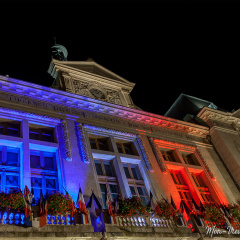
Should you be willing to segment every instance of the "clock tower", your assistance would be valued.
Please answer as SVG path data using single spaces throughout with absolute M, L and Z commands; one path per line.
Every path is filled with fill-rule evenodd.
M 74 61 L 60 60 L 53 57 L 49 67 L 48 72 L 54 79 L 52 87 L 72 93 L 92 98 L 111 103 L 128 107 L 133 108 L 140 109 L 136 106 L 135 106 L 130 96 L 130 92 L 131 92 L 135 84 L 123 78 L 109 70 L 97 63 L 91 58 L 85 61 Z

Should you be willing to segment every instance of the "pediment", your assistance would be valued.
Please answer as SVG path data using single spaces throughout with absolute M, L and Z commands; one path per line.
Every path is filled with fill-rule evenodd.
M 52 64 L 59 66 L 63 67 L 61 68 L 66 68 L 66 72 L 68 72 L 68 70 L 72 70 L 81 72 L 85 72 L 95 76 L 104 77 L 105 79 L 114 80 L 120 83 L 121 84 L 127 85 L 132 87 L 136 84 L 127 80 L 111 71 L 92 60 L 82 61 L 61 61 L 54 59 L 52 59 Z

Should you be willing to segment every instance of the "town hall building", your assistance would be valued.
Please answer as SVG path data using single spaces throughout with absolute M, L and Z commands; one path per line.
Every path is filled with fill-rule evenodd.
M 224 111 L 210 102 L 182 94 L 164 116 L 146 112 L 135 105 L 130 95 L 135 84 L 100 65 L 92 59 L 84 61 L 67 61 L 65 47 L 56 44 L 57 50 L 49 66 L 48 73 L 53 77 L 53 84 L 48 87 L 0 75 L 0 190 L 5 192 L 14 187 L 22 189 L 26 186 L 33 191 L 35 199 L 40 199 L 41 191 L 43 195 L 56 191 L 64 192 L 66 189 L 76 203 L 80 186 L 86 204 L 93 191 L 103 209 L 108 209 L 105 202 L 107 193 L 109 201 L 113 201 L 118 197 L 123 198 L 139 197 L 145 206 L 150 202 L 150 191 L 155 202 L 165 198 L 169 203 L 173 199 L 177 210 L 183 201 L 190 209 L 194 209 L 193 200 L 198 204 L 213 203 L 219 206 L 240 203 L 240 109 L 233 112 Z M 13 237 L 57 237 L 64 236 L 73 239 L 101 238 L 110 239 L 152 239 L 205 239 L 208 223 L 202 219 L 199 223 L 193 219 L 191 225 L 184 216 L 179 217 L 179 222 L 174 224 L 172 220 L 151 217 L 147 219 L 123 219 L 108 220 L 104 217 L 106 231 L 103 236 L 94 226 L 93 219 L 89 215 L 87 224 L 77 224 L 56 229 L 58 223 L 54 224 L 54 219 L 50 216 L 46 227 L 37 227 L 38 216 L 32 216 L 33 225 L 23 232 L 21 227 L 15 226 L 10 230 L 4 231 L 3 212 L 0 216 L 0 239 L 7 236 L 6 232 L 10 231 Z M 217 239 L 225 239 L 225 234 L 221 233 Z M 38 228 L 37 232 L 30 229 Z M 228 225 L 232 223 L 226 219 Z M 235 230 L 238 225 L 236 219 Z

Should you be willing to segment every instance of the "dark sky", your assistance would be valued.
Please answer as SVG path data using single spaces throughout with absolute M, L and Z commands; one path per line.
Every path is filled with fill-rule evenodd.
M 216 4 L 203 3 L 165 1 L 161 2 L 147 1 L 112 1 L 67 2 L 54 2 L 15 2 L 1 3 L 1 28 L 0 41 L 1 45 L 0 70 L 0 75 L 7 75 L 11 77 L 47 86 L 51 85 L 53 79 L 48 75 L 47 71 L 51 58 L 51 47 L 54 43 L 53 37 L 56 37 L 57 43 L 65 46 L 68 51 L 68 60 L 79 61 L 92 57 L 96 62 L 132 82 L 136 83 L 135 87 L 131 94 L 134 103 L 142 109 L 146 111 L 163 115 L 181 93 L 187 94 L 213 102 L 218 106 L 229 111 L 240 108 L 239 93 L 239 65 L 240 61 L 239 32 L 239 15 L 237 11 L 239 7 L 232 4 L 231 9 L 220 2 Z

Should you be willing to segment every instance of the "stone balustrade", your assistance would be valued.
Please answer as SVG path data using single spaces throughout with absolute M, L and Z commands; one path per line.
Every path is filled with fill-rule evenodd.
M 155 217 L 145 216 L 138 216 L 126 217 L 116 216 L 116 222 L 118 226 L 127 226 L 146 227 L 153 227 L 166 228 L 171 227 L 173 226 L 173 222 L 170 220 L 165 219 L 154 216 Z
M 75 222 L 74 217 L 73 217 L 70 215 L 52 215 L 48 214 L 47 217 L 47 224 L 50 225 L 75 225 Z
M 10 212 L 5 211 L 1 211 L 3 212 L 0 212 L 0 224 L 6 225 L 7 224 L 13 225 L 22 226 L 25 224 L 25 217 L 24 213 L 13 212 L 9 211 Z

